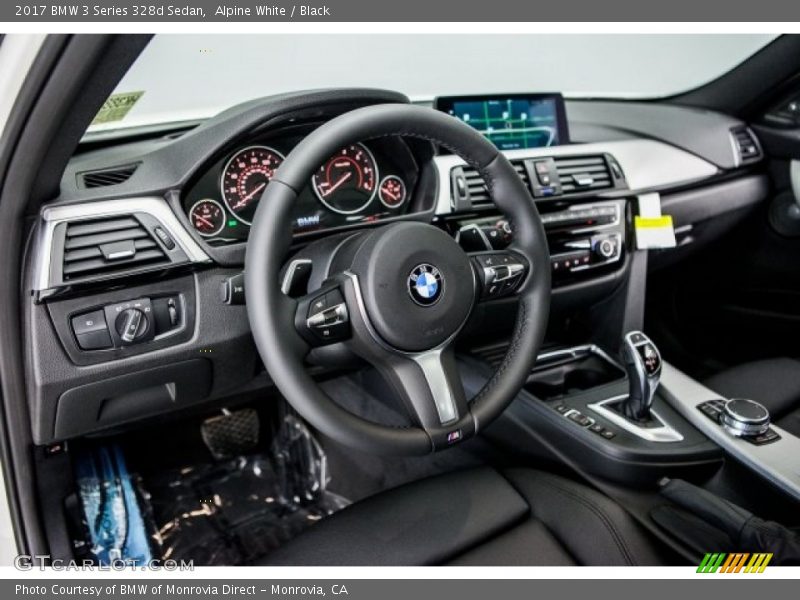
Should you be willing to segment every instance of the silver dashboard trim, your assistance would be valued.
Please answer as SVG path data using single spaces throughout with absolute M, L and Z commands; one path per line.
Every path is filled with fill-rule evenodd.
M 507 158 L 515 160 L 544 157 L 578 156 L 588 154 L 610 154 L 616 159 L 625 174 L 631 195 L 647 190 L 668 186 L 674 186 L 708 178 L 718 173 L 718 168 L 707 161 L 674 146 L 656 140 L 641 139 L 628 140 L 502 151 Z M 436 206 L 436 215 L 450 214 L 453 210 L 451 203 L 451 182 L 450 173 L 453 168 L 466 165 L 465 161 L 456 155 L 434 156 L 439 185 Z
M 163 197 L 141 197 L 135 198 L 119 199 L 46 207 L 41 211 L 34 251 L 34 278 L 32 284 L 33 290 L 40 291 L 63 285 L 63 282 L 54 280 L 51 267 L 55 229 L 60 223 L 77 222 L 108 216 L 129 215 L 136 213 L 146 213 L 156 219 L 175 241 L 191 262 L 197 263 L 210 262 L 210 258 L 179 221 Z
M 727 433 L 723 428 L 701 413 L 697 406 L 705 401 L 724 398 L 664 361 L 662 368 L 660 395 L 677 411 L 705 435 L 742 463 L 796 499 L 800 500 L 800 439 L 775 425 L 771 427 L 781 436 L 780 440 L 765 445 L 756 445 Z

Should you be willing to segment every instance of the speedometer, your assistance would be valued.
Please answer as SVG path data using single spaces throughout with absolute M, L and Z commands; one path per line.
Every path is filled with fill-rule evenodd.
M 365 209 L 375 197 L 378 186 L 378 170 L 373 154 L 361 143 L 344 147 L 322 165 L 313 177 L 312 186 L 319 200 L 328 208 L 337 213 L 346 215 L 358 213 Z
M 284 159 L 283 155 L 271 148 L 263 146 L 252 146 L 237 152 L 228 162 L 222 172 L 221 185 L 222 196 L 229 210 L 240 221 L 248 225 L 252 222 L 258 203 L 265 188 Z

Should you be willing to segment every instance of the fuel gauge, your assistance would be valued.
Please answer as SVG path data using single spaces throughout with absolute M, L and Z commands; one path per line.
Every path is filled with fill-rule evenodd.
M 406 187 L 404 181 L 400 178 L 394 175 L 387 175 L 381 182 L 379 188 L 379 194 L 380 200 L 387 208 L 396 209 L 402 205 L 406 199 Z
M 191 208 L 189 212 L 189 219 L 192 225 L 201 236 L 210 237 L 219 234 L 224 227 L 226 218 L 224 209 L 220 203 L 211 199 L 202 199 L 195 203 Z

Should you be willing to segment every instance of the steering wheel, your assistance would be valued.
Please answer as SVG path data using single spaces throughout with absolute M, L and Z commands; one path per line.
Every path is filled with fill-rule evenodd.
M 286 158 L 263 193 L 252 224 L 245 260 L 245 293 L 248 314 L 258 351 L 273 382 L 298 413 L 320 432 L 350 447 L 383 454 L 420 455 L 443 449 L 476 435 L 509 405 L 527 380 L 545 334 L 550 302 L 550 266 L 544 229 L 532 198 L 515 169 L 496 147 L 473 129 L 453 117 L 428 108 L 399 104 L 384 104 L 352 110 L 322 125 L 301 141 Z M 420 222 L 396 222 L 343 238 L 311 267 L 325 272 L 320 288 L 296 300 L 285 294 L 279 281 L 292 241 L 291 208 L 319 166 L 343 146 L 386 136 L 402 136 L 432 141 L 454 152 L 479 171 L 496 206 L 510 219 L 514 234 L 513 243 L 504 251 L 467 254 L 451 236 L 435 226 Z M 326 395 L 304 368 L 304 360 L 314 347 L 341 344 L 376 367 L 403 401 L 415 425 L 396 428 L 368 421 L 342 408 Z M 518 318 L 505 357 L 485 386 L 468 402 L 456 365 L 454 341 L 477 303 L 500 293 L 518 296 Z

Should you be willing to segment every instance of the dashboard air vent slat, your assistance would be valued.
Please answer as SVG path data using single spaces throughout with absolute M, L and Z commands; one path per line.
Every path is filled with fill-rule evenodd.
M 468 166 L 463 168 L 463 172 L 470 198 L 472 207 L 478 208 L 492 204 L 491 203 L 488 190 L 481 175 L 473 168 Z M 515 169 L 529 190 L 529 182 L 528 175 L 523 162 L 519 161 L 511 161 L 512 165 Z
M 118 185 L 128 180 L 138 168 L 138 164 L 133 164 L 101 170 L 83 172 L 79 174 L 80 181 L 82 181 L 83 187 L 88 189 Z
M 141 268 L 170 264 L 170 259 L 159 244 L 139 221 L 131 216 L 119 216 L 66 224 L 62 270 L 64 282 L 91 275 L 96 276 L 110 276 L 129 273 Z
M 735 149 L 738 153 L 740 160 L 744 162 L 755 160 L 761 157 L 761 150 L 754 133 L 747 126 L 742 126 L 731 129 L 731 134 L 733 138 Z
M 558 157 L 554 158 L 563 194 L 591 191 L 612 188 L 614 184 L 604 156 L 585 156 L 583 157 Z

